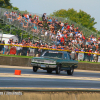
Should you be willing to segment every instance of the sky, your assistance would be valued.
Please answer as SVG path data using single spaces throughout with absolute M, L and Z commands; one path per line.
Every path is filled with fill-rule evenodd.
M 10 4 L 11 2 L 14 7 L 18 7 L 20 11 L 24 11 L 27 10 L 28 12 L 41 14 L 46 13 L 48 14 L 46 15 L 48 15 L 58 10 L 63 9 L 68 10 L 70 7 L 70 9 L 72 8 L 78 12 L 80 11 L 78 10 L 81 10 L 85 12 L 87 12 L 85 13 L 92 15 L 90 16 L 95 18 L 95 22 L 97 22 L 97 23 L 94 27 L 98 30 L 100 30 L 100 10 L 99 12 L 100 6 L 100 0 L 10 0 Z

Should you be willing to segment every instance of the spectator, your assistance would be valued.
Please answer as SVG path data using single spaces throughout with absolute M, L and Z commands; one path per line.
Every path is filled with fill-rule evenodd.
M 96 61 L 97 63 L 97 53 L 98 53 L 96 49 L 93 56 L 95 58 L 93 59 L 95 63 Z
M 73 47 L 71 53 L 71 57 L 74 61 L 76 57 L 76 53 Z
M 80 48 L 82 52 L 83 51 L 90 52 L 90 53 L 85 53 L 84 56 L 85 54 L 85 59 L 87 59 L 87 56 L 90 61 L 93 59 L 92 54 L 90 54 L 91 52 L 95 52 L 97 49 L 97 53 L 100 49 L 100 38 L 96 39 L 97 38 L 92 35 L 91 36 L 86 38 L 83 34 L 81 30 L 80 31 L 78 27 L 75 28 L 74 25 L 75 24 L 69 25 L 67 22 L 65 23 L 61 21 L 58 21 L 57 19 L 50 17 L 51 18 L 46 17 L 46 13 L 45 12 L 42 16 L 42 21 L 39 20 L 39 16 L 35 15 L 34 16 L 33 18 L 31 14 L 30 15 L 26 13 L 26 14 L 24 13 L 21 17 L 21 12 L 20 14 L 19 12 L 17 17 L 17 13 L 13 11 L 11 12 L 6 11 L 5 13 L 4 11 L 4 16 L 8 18 L 6 19 L 9 19 L 9 22 L 16 21 L 18 22 L 19 26 L 20 26 L 24 29 L 29 29 L 34 33 L 41 38 L 41 35 L 45 35 L 45 40 L 46 38 L 49 42 L 48 38 L 49 39 L 56 45 L 51 45 L 52 48 L 53 46 L 57 48 L 56 46 L 57 44 L 58 48 L 62 49 L 66 49 L 66 48 L 73 51 L 74 48 L 76 48 L 75 51 L 79 51 Z M 21 45 L 30 45 L 30 40 L 27 41 L 29 42 L 23 41 L 25 42 Z M 31 44 L 31 45 L 39 47 L 38 43 L 34 44 Z M 45 45 L 43 46 L 47 47 L 49 46 Z M 10 42 L 12 43 L 11 40 Z
M 42 16 L 42 21 L 47 21 L 46 13 L 45 12 Z

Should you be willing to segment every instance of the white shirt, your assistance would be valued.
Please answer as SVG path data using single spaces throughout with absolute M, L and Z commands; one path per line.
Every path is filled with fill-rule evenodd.
M 96 38 L 92 38 L 92 41 L 96 41 Z
M 45 33 L 45 36 L 47 36 L 47 30 Z

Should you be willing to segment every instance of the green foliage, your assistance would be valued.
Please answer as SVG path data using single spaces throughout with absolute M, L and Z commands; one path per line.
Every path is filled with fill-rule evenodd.
M 19 10 L 19 8 L 15 7 L 13 7 L 13 10 Z
M 24 11 L 20 11 L 21 14 L 25 14 L 23 13 L 28 14 L 28 11 L 26 10 Z
M 99 36 L 100 34 L 100 29 L 98 32 Z
M 0 7 L 10 9 L 12 8 L 12 3 L 11 5 L 10 0 L 0 0 Z
M 55 12 L 53 12 L 52 16 L 60 17 L 67 18 L 71 18 L 69 19 L 89 29 L 96 32 L 96 28 L 94 28 L 94 25 L 98 22 L 95 22 L 95 18 L 91 17 L 91 15 L 90 15 L 85 12 L 81 10 L 79 12 L 75 11 L 73 8 L 71 9 L 66 10 L 62 9 Z
M 20 55 L 22 56 L 18 55 L 10 55 L 0 54 L 0 56 L 10 57 L 14 57 L 23 58 L 33 58 L 33 56 L 24 56 Z
M 10 0 L 0 0 L 0 7 L 8 9 L 19 10 L 19 8 L 15 7 L 14 8 L 10 2 Z

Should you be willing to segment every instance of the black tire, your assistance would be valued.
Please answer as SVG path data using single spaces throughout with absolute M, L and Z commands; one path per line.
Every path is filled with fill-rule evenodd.
M 52 69 L 47 69 L 47 73 L 52 73 Z
M 73 75 L 74 71 L 74 68 L 72 66 L 70 70 L 67 70 L 67 74 L 69 75 Z
M 56 70 L 56 74 L 60 74 L 60 66 L 57 66 Z
M 37 72 L 38 68 L 35 66 L 33 66 L 33 72 Z

